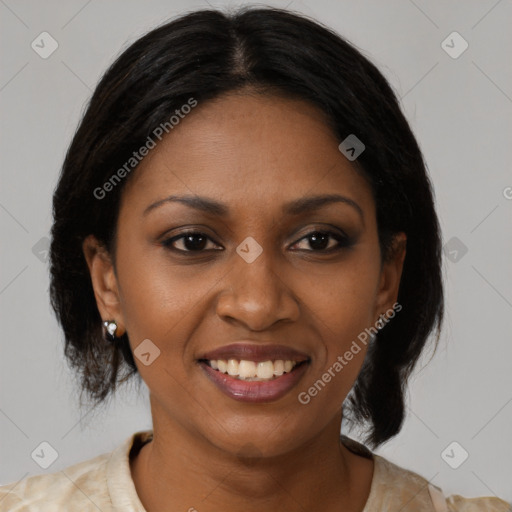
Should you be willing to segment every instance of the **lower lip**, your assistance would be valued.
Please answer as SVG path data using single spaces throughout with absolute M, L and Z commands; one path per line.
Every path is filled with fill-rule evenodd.
M 275 379 L 267 381 L 246 381 L 235 378 L 213 369 L 207 364 L 201 361 L 199 364 L 205 373 L 222 392 L 232 399 L 239 401 L 255 403 L 271 402 L 277 400 L 285 395 L 294 387 L 304 374 L 309 363 L 307 362 L 301 364 L 288 373 L 286 373 Z

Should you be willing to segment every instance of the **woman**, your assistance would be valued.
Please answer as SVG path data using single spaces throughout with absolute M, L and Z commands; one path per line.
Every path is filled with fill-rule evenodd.
M 115 450 L 53 474 L 34 476 L 1 489 L 0 510 L 202 511 L 255 510 L 437 511 L 510 510 L 508 503 L 497 498 L 448 497 L 423 477 L 393 464 L 347 436 L 340 436 L 341 422 L 366 427 L 366 443 L 374 449 L 397 434 L 404 420 L 404 385 L 434 330 L 438 341 L 443 315 L 440 235 L 431 186 L 420 151 L 391 89 L 379 71 L 345 40 L 313 21 L 283 10 L 246 8 L 230 15 L 213 10 L 195 11 L 148 33 L 125 51 L 101 79 L 69 149 L 55 194 L 51 252 L 51 300 L 66 337 L 65 355 L 82 378 L 82 390 L 99 404 L 133 375 L 149 386 L 153 430 L 135 433 Z

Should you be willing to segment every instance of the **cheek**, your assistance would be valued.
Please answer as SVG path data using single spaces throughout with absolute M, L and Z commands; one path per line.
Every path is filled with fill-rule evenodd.
M 380 268 L 378 252 L 367 246 L 354 253 L 329 273 L 303 274 L 301 296 L 305 297 L 306 309 L 320 340 L 316 348 L 316 359 L 311 369 L 311 374 L 300 390 L 314 409 L 335 412 L 346 397 L 358 375 L 366 354 L 369 335 L 364 330 L 371 326 L 374 320 L 373 315 Z
M 180 268 L 154 264 L 138 265 L 135 254 L 131 253 L 124 263 L 124 269 L 119 272 L 120 282 L 125 275 L 123 290 L 123 313 L 134 359 L 143 380 L 161 404 L 172 398 L 173 410 L 190 411 L 193 403 L 189 397 L 194 395 L 193 384 L 189 382 L 191 369 L 194 361 L 188 341 L 205 316 L 201 313 L 203 306 L 204 296 L 213 283 L 207 283 L 208 279 L 202 278 L 191 279 L 180 272 Z M 149 365 L 137 354 L 142 354 L 150 352 Z M 148 338 L 152 343 L 145 342 Z
M 206 266 L 203 271 L 196 265 L 174 264 L 167 256 L 164 249 L 153 247 L 149 249 L 142 247 L 140 242 L 127 240 L 123 244 L 120 240 L 118 248 L 118 275 L 121 292 L 122 310 L 132 350 L 136 350 L 137 346 L 145 339 L 149 339 L 160 349 L 159 363 L 163 362 L 177 373 L 182 373 L 193 362 L 192 347 L 187 341 L 194 335 L 194 331 L 206 320 L 205 315 L 211 291 L 221 278 L 218 270 L 206 271 Z M 141 374 L 144 375 L 145 368 L 141 367 Z
M 348 258 L 338 265 L 333 265 L 329 272 L 316 273 L 312 272 L 304 272 L 301 278 L 302 297 L 318 321 L 319 326 L 325 326 L 326 339 L 336 338 L 338 344 L 345 339 L 356 336 L 373 322 L 373 314 L 380 269 L 379 261 L 373 255 L 369 247 L 366 252 L 362 250 L 355 252 Z
M 127 330 L 131 337 L 153 337 L 164 343 L 168 338 L 175 338 L 175 332 L 194 309 L 198 307 L 205 292 L 205 279 L 190 280 L 180 273 L 178 267 L 168 268 L 156 265 L 131 265 L 127 259 L 124 275 L 130 276 L 123 279 L 123 272 L 119 271 L 119 280 L 124 283 L 122 287 L 122 304 Z

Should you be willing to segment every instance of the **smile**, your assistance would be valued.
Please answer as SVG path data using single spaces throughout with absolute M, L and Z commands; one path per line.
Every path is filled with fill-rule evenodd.
M 274 361 L 270 360 L 266 361 L 258 361 L 230 359 L 228 360 L 219 359 L 205 361 L 212 369 L 240 380 L 249 381 L 267 381 L 274 380 L 282 376 L 283 374 L 290 373 L 295 366 L 300 363 L 297 361 L 279 359 Z
M 276 401 L 288 394 L 297 384 L 305 373 L 309 365 L 309 360 L 299 361 L 283 360 L 255 362 L 256 361 L 228 359 L 230 360 L 198 360 L 199 365 L 208 378 L 223 394 L 236 401 L 252 403 L 263 403 Z

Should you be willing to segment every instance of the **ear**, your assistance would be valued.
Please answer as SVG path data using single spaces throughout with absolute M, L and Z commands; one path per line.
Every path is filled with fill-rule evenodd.
M 381 273 L 374 313 L 374 317 L 375 321 L 388 310 L 392 309 L 397 300 L 399 288 L 406 252 L 406 246 L 407 238 L 404 232 L 395 234 L 388 258 L 382 263 Z
M 115 320 L 117 324 L 116 336 L 121 336 L 125 331 L 125 324 L 121 309 L 117 279 L 111 257 L 104 245 L 98 241 L 94 235 L 89 235 L 83 242 L 82 247 L 89 270 L 98 309 L 103 321 L 111 320 Z

